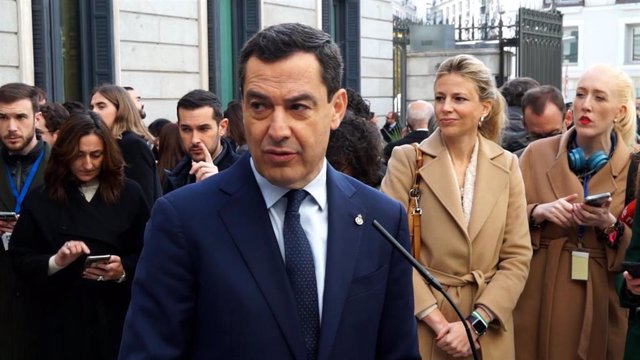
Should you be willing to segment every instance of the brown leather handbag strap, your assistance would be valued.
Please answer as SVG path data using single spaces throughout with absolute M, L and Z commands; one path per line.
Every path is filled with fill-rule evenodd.
M 423 165 L 423 152 L 418 148 L 418 144 L 414 143 L 413 146 L 416 152 L 416 161 L 415 178 L 412 187 L 409 191 L 409 202 L 407 210 L 408 214 L 409 235 L 411 243 L 411 251 L 413 256 L 419 261 L 421 238 L 421 220 L 422 210 L 420 206 L 420 199 L 421 195 L 419 187 L 421 176 L 419 172 L 420 169 Z

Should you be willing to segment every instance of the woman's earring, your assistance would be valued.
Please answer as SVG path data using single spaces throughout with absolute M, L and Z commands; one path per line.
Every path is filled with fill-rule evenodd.
M 482 115 L 479 121 L 478 127 L 481 127 L 484 121 L 485 117 L 485 115 Z

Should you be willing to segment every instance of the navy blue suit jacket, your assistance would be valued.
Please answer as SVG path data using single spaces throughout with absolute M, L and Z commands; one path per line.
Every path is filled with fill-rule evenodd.
M 144 249 L 139 261 L 133 287 L 132 301 L 127 315 L 119 359 L 123 360 L 146 359 L 305 359 L 305 348 L 291 288 L 263 198 L 250 167 L 248 154 L 229 169 L 201 182 L 183 187 L 158 200 L 146 229 Z M 325 287 L 318 359 L 418 359 L 410 267 L 371 226 L 375 218 L 407 247 L 408 241 L 406 216 L 402 206 L 381 193 L 328 167 L 327 183 L 329 220 Z M 354 220 L 359 213 L 365 223 L 359 226 Z

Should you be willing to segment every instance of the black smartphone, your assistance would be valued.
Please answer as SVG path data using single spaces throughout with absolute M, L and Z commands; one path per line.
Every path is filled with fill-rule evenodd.
M 6 220 L 4 221 L 11 220 L 17 220 L 17 214 L 14 212 L 0 212 L 0 220 Z
M 111 255 L 98 255 L 94 256 L 88 256 L 85 260 L 85 266 L 90 266 L 94 263 L 102 262 L 105 263 L 110 259 Z
M 622 266 L 623 270 L 628 272 L 632 277 L 636 278 L 640 278 L 640 262 L 635 262 L 623 261 Z
M 584 201 L 585 204 L 596 207 L 602 207 L 611 196 L 612 195 L 609 192 L 603 193 L 591 195 L 586 197 Z

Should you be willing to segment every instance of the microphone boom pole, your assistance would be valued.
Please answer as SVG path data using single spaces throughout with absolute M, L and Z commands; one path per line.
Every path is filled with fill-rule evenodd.
M 434 288 L 444 296 L 447 301 L 452 307 L 463 324 L 472 353 L 474 360 L 479 360 L 479 359 L 470 330 L 465 318 L 436 278 L 431 275 L 426 268 L 419 263 L 386 229 L 375 219 L 373 221 L 373 225 L 376 229 L 392 246 L 394 248 L 402 254 L 402 255 L 423 278 Z

